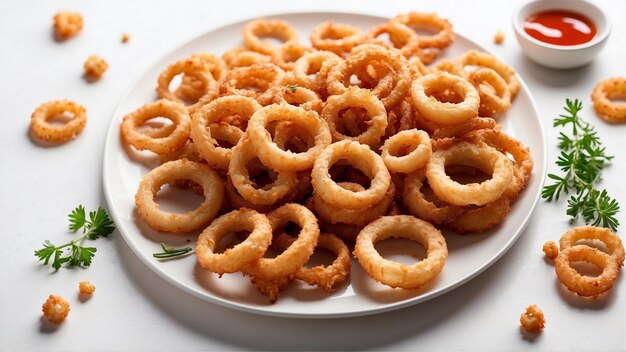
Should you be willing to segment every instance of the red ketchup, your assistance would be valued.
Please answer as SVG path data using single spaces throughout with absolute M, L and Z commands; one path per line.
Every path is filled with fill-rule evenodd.
M 565 46 L 579 45 L 591 41 L 596 34 L 596 28 L 593 22 L 585 16 L 574 12 L 563 10 L 551 10 L 540 12 L 532 15 L 525 19 L 523 25 L 525 32 L 534 38 L 540 41 L 551 44 Z

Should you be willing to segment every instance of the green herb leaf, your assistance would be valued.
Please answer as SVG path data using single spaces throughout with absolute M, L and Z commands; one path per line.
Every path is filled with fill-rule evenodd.
M 164 243 L 160 243 L 161 247 L 163 251 L 163 252 L 158 253 L 154 253 L 153 256 L 154 257 L 158 259 L 166 259 L 170 258 L 183 256 L 189 254 L 194 250 L 190 247 L 178 248 L 168 246 Z
M 582 110 L 582 102 L 578 100 L 571 101 L 567 99 L 564 109 L 569 115 L 561 115 L 553 121 L 555 127 L 571 128 L 570 135 L 560 131 L 558 138 L 559 142 L 558 146 L 561 152 L 556 161 L 564 175 L 549 174 L 548 178 L 554 182 L 543 187 L 542 196 L 547 201 L 558 200 L 562 193 L 567 194 L 571 191 L 576 191 L 575 195 L 570 196 L 566 213 L 574 220 L 581 216 L 588 225 L 607 227 L 616 232 L 619 222 L 615 216 L 620 209 L 618 202 L 610 197 L 606 190 L 599 191 L 593 187 L 600 181 L 602 170 L 613 157 L 607 154 L 594 127 L 577 115 Z
M 294 85 L 290 84 L 291 85 L 287 85 L 287 88 L 293 93 L 295 93 L 297 91 L 298 87 L 298 85 Z
M 35 251 L 35 256 L 47 266 L 52 258 L 51 266 L 57 271 L 66 263 L 70 266 L 81 266 L 86 267 L 90 266 L 97 250 L 95 247 L 85 247 L 81 245 L 86 239 L 95 240 L 102 236 L 109 236 L 115 229 L 114 224 L 109 217 L 105 210 L 100 207 L 95 211 L 89 212 L 89 220 L 87 220 L 85 209 L 81 204 L 69 214 L 70 225 L 69 228 L 71 232 L 76 232 L 81 229 L 83 234 L 79 238 L 59 246 L 56 246 L 46 239 L 43 244 L 43 248 Z

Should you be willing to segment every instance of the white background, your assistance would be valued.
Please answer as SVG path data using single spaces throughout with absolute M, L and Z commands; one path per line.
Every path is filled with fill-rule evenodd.
M 514 1 L 262 1 L 200 1 L 182 0 L 162 2 L 138 1 L 32 1 L 4 0 L 0 2 L 0 195 L 0 268 L 0 350 L 194 350 L 289 349 L 558 350 L 626 350 L 626 305 L 624 277 L 620 277 L 614 290 L 597 301 L 582 300 L 562 291 L 551 264 L 544 261 L 541 246 L 547 240 L 556 240 L 570 227 L 563 202 L 554 205 L 541 202 L 524 234 L 502 259 L 474 280 L 441 297 L 400 311 L 365 317 L 334 320 L 299 320 L 259 316 L 222 308 L 184 293 L 150 271 L 131 251 L 118 233 L 96 242 L 98 251 L 91 269 L 63 269 L 56 273 L 38 264 L 33 254 L 45 238 L 58 243 L 71 239 L 67 231 L 67 213 L 81 202 L 89 209 L 107 205 L 102 190 L 101 169 L 104 138 L 113 112 L 124 91 L 151 63 L 174 48 L 214 27 L 242 19 L 286 11 L 309 10 L 352 10 L 389 16 L 408 11 L 435 11 L 453 22 L 455 30 L 500 55 L 519 72 L 531 89 L 548 134 L 550 172 L 557 153 L 555 130 L 551 128 L 552 119 L 560 112 L 565 98 L 581 98 L 586 106 L 582 115 L 596 126 L 609 152 L 617 155 L 611 167 L 605 170 L 603 186 L 622 203 L 621 234 L 626 226 L 626 191 L 622 186 L 626 168 L 626 126 L 609 125 L 598 119 L 591 108 L 590 95 L 596 81 L 613 76 L 626 75 L 626 23 L 622 18 L 626 10 L 626 1 L 597 1 L 611 13 L 614 31 L 602 54 L 590 65 L 576 70 L 554 71 L 540 67 L 522 57 L 510 24 Z M 43 101 L 68 98 L 84 104 L 88 110 L 88 124 L 76 141 L 55 147 L 44 147 L 29 137 L 29 115 Z M 62 44 L 53 41 L 50 28 L 54 12 L 71 9 L 83 13 L 86 27 L 79 36 Z M 518 329 L 519 314 L 532 302 L 542 307 L 548 321 L 545 331 L 534 339 L 525 339 Z M 41 322 L 41 305 L 50 293 L 59 293 L 71 302 L 70 316 L 60 327 Z M 94 52 L 106 58 L 111 66 L 102 80 L 90 85 L 81 78 L 83 61 Z M 98 287 L 91 300 L 81 303 L 77 296 L 77 283 L 88 279 Z M 505 45 L 495 46 L 491 38 L 500 29 L 507 35 Z M 131 33 L 131 42 L 122 46 L 120 39 L 123 32 Z

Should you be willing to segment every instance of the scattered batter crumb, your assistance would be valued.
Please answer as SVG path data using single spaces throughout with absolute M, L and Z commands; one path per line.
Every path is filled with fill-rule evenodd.
M 83 19 L 80 13 L 74 12 L 59 12 L 54 17 L 54 22 L 53 27 L 56 35 L 58 39 L 64 40 L 74 36 L 82 30 L 83 26 Z
M 503 43 L 505 39 L 505 36 L 503 32 L 502 31 L 498 31 L 494 37 L 494 43 L 498 45 L 499 45 Z
M 87 281 L 81 281 L 79 284 L 79 290 L 80 294 L 84 294 L 88 295 L 92 295 L 96 288 L 94 285 Z
M 44 304 L 42 306 L 42 311 L 45 318 L 51 322 L 57 324 L 61 323 L 67 316 L 70 310 L 69 302 L 62 297 L 58 295 L 51 294 Z
M 556 243 L 552 241 L 547 241 L 543 246 L 543 251 L 546 257 L 555 260 L 559 253 L 559 249 Z
M 121 38 L 122 43 L 127 43 L 129 41 L 130 37 L 130 35 L 126 33 L 125 32 L 122 36 L 122 40 Z
M 522 315 L 521 314 L 520 321 L 521 327 L 527 332 L 537 332 L 542 331 L 545 325 L 545 321 L 544 316 L 541 310 L 535 305 L 530 305 Z
M 84 66 L 85 74 L 89 79 L 93 79 L 97 80 L 105 73 L 109 66 L 107 62 L 98 55 L 92 55 L 85 61 Z

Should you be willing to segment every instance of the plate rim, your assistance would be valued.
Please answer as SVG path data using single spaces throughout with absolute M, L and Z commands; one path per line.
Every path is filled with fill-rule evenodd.
M 150 62 L 142 69 L 122 95 L 113 113 L 105 139 L 102 167 L 102 182 L 105 198 L 112 217 L 121 236 L 137 257 L 154 272 L 165 281 L 184 291 L 204 301 L 224 307 L 248 313 L 275 317 L 309 319 L 327 319 L 344 318 L 378 314 L 404 308 L 431 300 L 463 285 L 476 277 L 495 264 L 502 256 L 508 252 L 523 233 L 536 209 L 541 196 L 541 187 L 535 195 L 530 208 L 516 232 L 502 248 L 476 270 L 462 279 L 437 291 L 410 299 L 398 302 L 384 304 L 378 307 L 352 312 L 324 313 L 294 313 L 266 310 L 216 297 L 204 295 L 179 281 L 172 278 L 157 266 L 158 263 L 145 256 L 138 246 L 129 236 L 122 233 L 122 229 L 128 233 L 123 221 L 110 205 L 113 198 L 108 180 L 109 166 L 109 146 L 115 138 L 111 134 L 117 133 L 116 118 L 121 112 L 122 104 L 128 97 L 133 89 L 145 74 L 149 70 L 172 53 L 180 50 L 189 43 L 197 40 L 211 32 L 240 23 L 264 17 L 281 17 L 307 14 L 316 15 L 343 15 L 364 16 L 387 21 L 390 17 L 365 11 L 334 10 L 330 11 L 310 10 L 305 10 L 282 12 L 270 11 L 253 17 L 245 16 L 238 16 L 226 22 L 213 26 L 209 26 L 199 34 L 183 40 L 172 49 L 166 51 Z M 543 124 L 538 119 L 542 145 L 543 162 L 541 166 L 540 185 L 545 183 L 547 168 L 547 137 Z M 516 74 L 521 86 L 528 94 L 530 105 L 536 116 L 540 116 L 536 103 L 525 81 L 516 71 Z M 469 41 L 481 51 L 487 52 L 500 60 L 500 57 L 466 36 L 454 32 L 455 35 Z

